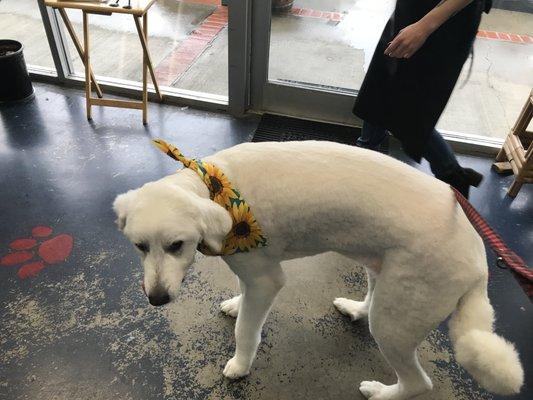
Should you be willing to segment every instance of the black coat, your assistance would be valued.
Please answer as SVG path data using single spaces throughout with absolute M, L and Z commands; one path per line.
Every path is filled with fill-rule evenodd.
M 429 36 L 421 48 L 408 59 L 392 58 L 383 54 L 385 49 L 401 29 L 419 20 L 437 5 L 442 0 L 397 0 L 395 11 L 384 29 L 357 97 L 353 111 L 356 115 L 372 124 L 386 129 L 401 141 L 404 149 L 408 155 L 419 162 L 428 138 L 446 105 L 473 44 L 484 8 L 491 8 L 482 0 L 475 0 L 449 19 Z

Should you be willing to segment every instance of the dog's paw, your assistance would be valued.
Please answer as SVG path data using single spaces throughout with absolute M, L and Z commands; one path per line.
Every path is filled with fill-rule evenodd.
M 372 400 L 395 400 L 400 398 L 397 397 L 398 391 L 397 385 L 388 386 L 381 383 L 377 381 L 363 381 L 360 385 L 359 390 L 367 399 Z
M 368 310 L 364 302 L 360 302 L 344 298 L 336 298 L 333 302 L 334 306 L 338 309 L 338 311 L 345 315 L 349 316 L 353 322 L 357 320 L 368 315 Z
M 238 295 L 228 300 L 224 301 L 220 304 L 220 308 L 223 313 L 230 316 L 235 318 L 237 317 L 240 304 L 241 300 L 241 295 Z
M 422 382 L 419 384 L 413 384 L 406 386 L 400 386 L 398 383 L 393 385 L 385 385 L 380 382 L 374 381 L 365 381 L 361 382 L 359 389 L 362 394 L 369 400 L 408 400 L 432 389 L 431 380 L 426 382 Z
M 244 364 L 237 361 L 236 357 L 232 357 L 227 363 L 223 371 L 224 376 L 230 379 L 237 379 L 241 377 L 245 376 L 249 374 L 249 366 Z

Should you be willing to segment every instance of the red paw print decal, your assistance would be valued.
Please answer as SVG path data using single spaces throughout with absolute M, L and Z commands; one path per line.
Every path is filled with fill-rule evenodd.
M 24 238 L 15 240 L 9 244 L 10 252 L 0 259 L 0 266 L 8 267 L 23 264 L 19 269 L 17 274 L 20 279 L 24 279 L 37 276 L 41 270 L 48 265 L 60 263 L 65 261 L 71 253 L 73 245 L 73 237 L 67 234 L 60 234 L 50 238 L 53 232 L 52 228 L 45 226 L 38 226 L 32 229 L 31 238 Z

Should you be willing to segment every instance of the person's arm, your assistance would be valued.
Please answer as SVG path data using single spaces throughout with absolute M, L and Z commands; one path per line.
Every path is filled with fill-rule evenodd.
M 429 35 L 437 29 L 452 16 L 468 5 L 473 0 L 444 0 L 418 21 L 402 29 L 393 40 L 389 44 L 384 53 L 390 57 L 403 58 L 409 58 L 423 45 Z

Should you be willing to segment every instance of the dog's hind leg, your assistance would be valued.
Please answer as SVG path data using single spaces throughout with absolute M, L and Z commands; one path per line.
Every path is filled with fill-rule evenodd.
M 223 313 L 227 315 L 235 318 L 237 317 L 240 304 L 242 298 L 242 294 L 244 289 L 244 285 L 238 277 L 239 286 L 242 293 L 230 299 L 224 301 L 220 303 L 220 308 Z
M 356 301 L 345 298 L 336 298 L 333 303 L 337 310 L 343 314 L 348 316 L 354 321 L 359 319 L 368 315 L 370 305 L 374 289 L 376 279 L 375 274 L 371 269 L 365 268 L 367 275 L 367 283 L 368 289 L 364 301 Z
M 234 357 L 229 360 L 224 369 L 223 374 L 230 379 L 235 379 L 249 374 L 252 363 L 255 358 L 258 346 L 260 342 L 262 327 L 267 317 L 275 297 L 284 285 L 285 277 L 279 262 L 274 261 L 267 257 L 255 254 L 253 258 L 245 255 L 232 255 L 227 261 L 231 269 L 240 279 L 242 294 L 235 329 L 236 349 Z
M 447 282 L 433 281 L 419 271 L 426 269 L 413 261 L 413 264 L 384 265 L 377 279 L 369 310 L 369 328 L 384 357 L 397 374 L 397 384 L 387 385 L 374 381 L 363 381 L 360 386 L 360 392 L 370 400 L 400 400 L 409 399 L 432 389 L 432 382 L 420 365 L 417 354 L 417 348 L 427 335 L 434 328 L 452 312 L 462 289 L 450 288 Z
M 386 294 L 379 290 L 379 281 L 372 300 L 369 315 L 369 324 L 372 335 L 377 343 L 382 354 L 396 373 L 398 383 L 391 385 L 386 385 L 376 381 L 362 381 L 359 389 L 364 396 L 371 400 L 401 400 L 408 399 L 432 389 L 432 382 L 420 365 L 417 354 L 417 347 L 429 332 L 431 327 L 424 324 L 419 321 L 413 321 L 410 317 L 408 307 L 396 306 L 396 302 L 402 303 L 402 299 L 388 299 Z

